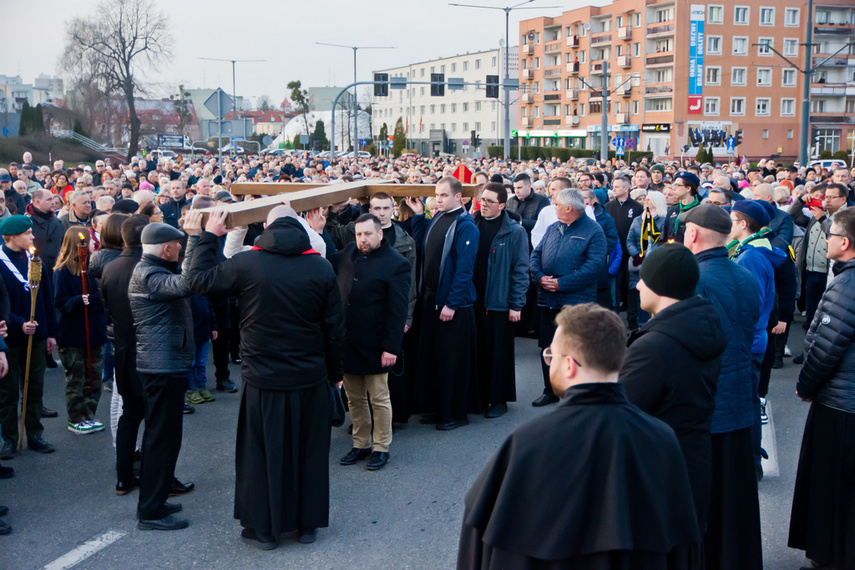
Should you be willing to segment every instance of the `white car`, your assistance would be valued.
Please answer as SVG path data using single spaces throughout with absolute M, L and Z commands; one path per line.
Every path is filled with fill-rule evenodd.
M 829 171 L 835 168 L 841 167 L 846 168 L 847 164 L 843 161 L 836 159 L 825 159 L 823 160 L 819 160 L 811 161 L 810 166 L 815 169 L 825 169 Z

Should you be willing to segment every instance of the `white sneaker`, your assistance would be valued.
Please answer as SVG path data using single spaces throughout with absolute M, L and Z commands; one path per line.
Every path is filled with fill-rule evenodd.
M 91 419 L 93 420 L 88 420 L 88 422 L 92 427 L 92 431 L 95 432 L 103 431 L 105 428 L 104 424 L 96 419 Z
M 785 345 L 784 353 L 784 357 L 792 357 L 792 354 L 788 346 Z
M 93 426 L 87 421 L 77 422 L 79 423 L 73 423 L 69 421 L 68 424 L 68 430 L 78 435 L 93 433 Z

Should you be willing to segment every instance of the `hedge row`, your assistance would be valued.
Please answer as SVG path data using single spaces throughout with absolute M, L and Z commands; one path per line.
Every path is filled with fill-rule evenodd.
M 555 157 L 563 162 L 572 158 L 592 158 L 599 155 L 599 150 L 552 147 L 522 146 L 521 149 L 521 156 L 522 160 L 544 160 Z M 503 157 L 504 150 L 504 146 L 488 146 L 488 156 L 495 158 Z M 646 156 L 648 160 L 652 160 L 652 153 L 646 152 L 632 152 L 629 156 L 633 162 L 639 161 Z M 511 147 L 511 158 L 515 160 L 518 157 L 519 147 Z M 609 151 L 609 158 L 615 158 L 615 150 Z M 623 157 L 626 159 L 627 155 Z

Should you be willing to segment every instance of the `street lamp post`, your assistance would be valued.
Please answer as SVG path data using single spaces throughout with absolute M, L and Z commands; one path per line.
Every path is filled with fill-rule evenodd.
M 354 84 L 357 83 L 357 50 L 362 49 L 394 49 L 393 47 L 359 46 L 350 46 L 319 42 L 313 42 L 317 45 L 353 49 L 353 55 Z M 354 150 L 354 157 L 356 157 L 359 146 L 358 143 L 358 94 L 357 87 L 354 86 L 353 102 L 354 118 L 353 144 Z M 331 160 L 335 155 L 335 133 L 333 132 L 331 136 Z M 334 105 L 331 113 L 335 113 Z
M 521 7 L 536 0 L 526 0 L 516 5 L 505 7 L 483 6 L 466 4 L 450 3 L 451 6 L 485 9 L 501 10 L 505 12 L 506 22 L 505 55 L 505 70 L 503 86 L 504 90 L 504 105 L 505 109 L 504 118 L 504 151 L 503 155 L 505 159 L 510 160 L 510 90 L 508 86 L 509 76 L 509 20 L 510 12 L 515 9 L 535 9 L 540 10 L 556 8 L 561 8 L 558 6 L 534 7 Z

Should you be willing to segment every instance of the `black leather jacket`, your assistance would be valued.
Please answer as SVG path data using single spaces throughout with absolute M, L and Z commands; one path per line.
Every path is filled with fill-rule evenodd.
M 195 348 L 193 335 L 194 327 L 190 302 L 191 293 L 185 276 L 192 258 L 193 248 L 188 244 L 183 274 L 177 274 L 177 262 L 169 262 L 149 254 L 144 254 L 135 268 L 128 287 L 128 292 L 137 338 L 137 368 L 139 373 L 181 375 L 190 371 L 194 357 Z
M 855 413 L 855 260 L 834 263 L 832 270 L 835 276 L 831 284 L 823 295 L 810 328 L 805 338 L 805 362 L 797 383 L 797 392 L 801 398 L 811 398 L 823 405 L 850 413 Z

